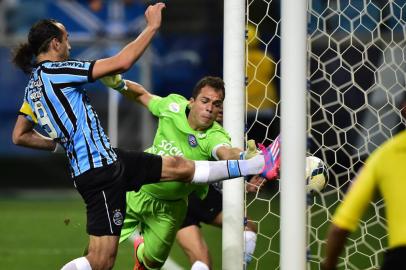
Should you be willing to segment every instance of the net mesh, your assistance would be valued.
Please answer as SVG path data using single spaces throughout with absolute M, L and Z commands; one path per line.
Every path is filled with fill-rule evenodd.
M 324 256 L 326 233 L 335 209 L 343 198 L 347 188 L 369 154 L 383 142 L 404 128 L 403 111 L 405 96 L 406 53 L 405 49 L 406 1 L 339 0 L 335 1 L 308 0 L 308 83 L 307 110 L 308 154 L 318 156 L 328 165 L 329 183 L 324 191 L 318 194 L 309 195 L 307 214 L 308 269 L 320 269 L 320 262 Z M 280 70 L 280 2 L 273 0 L 247 0 L 247 22 L 248 28 L 246 69 L 247 73 L 246 104 L 247 115 L 246 126 L 246 137 L 254 140 L 268 144 L 279 134 L 280 106 L 279 102 Z M 268 183 L 265 189 L 253 194 L 247 194 L 246 209 L 248 217 L 258 225 L 257 248 L 249 269 L 279 269 L 279 220 L 279 182 Z M 340 260 L 338 269 L 377 269 L 381 262 L 383 251 L 387 244 L 387 235 L 383 200 L 378 196 L 369 206 L 360 222 L 357 230 L 351 235 Z

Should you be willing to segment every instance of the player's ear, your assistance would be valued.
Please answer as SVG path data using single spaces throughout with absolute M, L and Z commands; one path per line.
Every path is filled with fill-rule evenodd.
M 191 109 L 191 106 L 192 108 L 194 101 L 195 103 L 195 100 L 192 96 L 189 100 L 188 108 Z
M 61 43 L 55 36 L 51 41 L 49 46 L 49 50 L 50 49 L 58 50 L 60 47 Z

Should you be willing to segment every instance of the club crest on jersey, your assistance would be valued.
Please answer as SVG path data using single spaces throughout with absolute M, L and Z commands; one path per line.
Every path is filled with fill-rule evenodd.
M 169 110 L 173 112 L 178 113 L 180 111 L 180 107 L 179 104 L 175 103 L 170 103 L 169 106 Z
M 188 137 L 188 141 L 190 146 L 192 147 L 196 147 L 198 145 L 196 137 L 192 134 L 189 134 Z
M 113 211 L 113 218 L 112 218 L 115 225 L 120 226 L 123 224 L 123 216 L 120 210 L 121 209 L 117 209 Z

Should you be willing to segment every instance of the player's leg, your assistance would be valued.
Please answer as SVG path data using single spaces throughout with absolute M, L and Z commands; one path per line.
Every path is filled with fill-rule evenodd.
M 220 181 L 237 177 L 265 173 L 270 181 L 276 177 L 269 178 L 269 171 L 273 171 L 278 169 L 279 163 L 273 163 L 272 151 L 264 150 L 264 155 L 258 155 L 248 160 L 203 161 L 192 161 L 179 157 L 163 156 L 163 157 L 142 152 L 127 151 L 118 149 L 116 151 L 125 169 L 125 176 L 127 180 L 127 190 L 139 190 L 143 184 L 155 183 L 161 181 L 172 181 L 174 180 L 202 184 Z
M 78 270 L 87 269 L 88 267 L 84 261 L 84 257 L 88 262 L 93 270 L 103 270 L 112 269 L 117 253 L 118 243 L 119 237 L 125 214 L 125 190 L 124 192 L 125 183 L 122 177 L 122 169 L 119 163 L 104 167 L 95 169 L 73 179 L 77 189 L 86 203 L 87 215 L 87 231 L 89 235 L 88 255 L 73 261 L 64 266 L 63 270 L 76 269 L 71 266 L 75 264 Z
M 209 200 L 202 200 L 205 205 L 203 208 L 212 209 L 217 209 L 215 213 L 219 213 L 214 217 L 209 214 L 209 213 L 205 215 L 201 214 L 202 216 L 200 220 L 206 223 L 218 227 L 222 227 L 223 221 L 223 216 L 221 210 L 222 200 L 222 196 L 220 192 L 219 192 L 211 186 L 207 198 Z M 252 256 L 255 250 L 257 237 L 257 229 L 256 224 L 248 220 L 244 232 L 244 241 L 245 245 L 244 254 L 245 252 L 244 259 L 244 263 L 247 264 L 252 260 Z M 206 211 L 201 211 L 202 214 Z
M 91 236 L 90 237 L 88 254 L 86 257 L 92 266 L 92 270 L 97 270 L 112 269 L 114 265 L 115 260 L 117 253 L 119 236 Z
M 127 192 L 126 197 L 126 213 L 125 217 L 121 231 L 119 242 L 120 244 L 132 236 L 140 223 L 141 221 L 142 223 L 142 215 L 141 215 L 134 210 L 134 208 L 137 209 L 138 205 L 143 203 L 138 200 L 138 196 L 136 196 L 136 192 Z
M 211 266 L 210 253 L 207 245 L 200 230 L 200 222 L 211 223 L 218 215 L 222 210 L 222 196 L 220 191 L 213 184 L 209 186 L 208 193 L 204 199 L 199 198 L 196 193 L 190 194 L 188 198 L 188 210 L 181 230 L 178 231 L 177 238 L 180 245 L 188 257 L 192 265 L 192 270 L 200 270 L 209 269 Z
M 144 215 L 144 221 L 142 224 L 142 234 L 144 241 L 142 249 L 137 251 L 137 257 L 147 269 L 160 269 L 169 255 L 170 250 L 175 239 L 178 230 L 185 216 L 187 205 L 183 199 L 171 201 L 161 200 L 155 198 L 141 190 L 139 193 L 143 198 L 143 204 L 139 205 L 140 209 L 136 210 L 138 212 L 142 211 Z M 149 209 L 147 213 L 145 209 Z
M 250 159 L 246 160 L 203 161 L 192 161 L 184 159 L 180 157 L 163 157 L 162 166 L 161 181 L 176 179 L 180 181 L 199 183 L 210 183 L 235 178 L 242 176 L 262 174 L 260 175 L 269 180 L 275 179 L 278 175 L 280 164 L 280 137 L 278 136 L 271 145 L 267 147 L 261 146 L 263 155 L 257 155 Z
M 244 256 L 244 262 L 245 264 L 249 264 L 252 260 L 254 251 L 255 251 L 257 238 L 257 228 L 256 224 L 249 220 L 248 219 L 246 226 L 245 225 L 244 238 L 245 245 Z
M 179 230 L 177 234 L 177 241 L 180 246 L 188 257 L 192 265 L 191 270 L 195 270 L 199 269 L 200 270 L 207 269 L 207 270 L 211 268 L 211 261 L 208 247 L 204 239 L 199 227 L 196 225 L 190 225 Z
M 276 170 L 276 164 L 269 162 L 265 162 L 264 155 L 259 155 L 247 160 L 202 161 L 192 161 L 184 159 L 180 157 L 167 157 L 169 156 L 162 157 L 162 166 L 161 181 L 170 181 L 174 179 L 181 181 L 202 184 L 211 183 L 243 176 L 260 174 L 264 172 L 270 181 L 276 178 L 276 174 L 269 174 L 267 172 Z

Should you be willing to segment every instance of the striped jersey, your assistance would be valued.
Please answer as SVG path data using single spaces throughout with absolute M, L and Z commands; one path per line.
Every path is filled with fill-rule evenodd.
M 94 62 L 68 60 L 70 61 L 54 62 L 48 61 L 42 62 L 33 68 L 28 84 L 25 90 L 24 100 L 20 112 L 29 120 L 39 125 L 50 137 L 58 142 L 65 148 L 70 164 L 72 177 L 77 176 L 90 169 L 104 166 L 112 163 L 117 160 L 117 155 L 112 148 L 108 138 L 102 128 L 96 112 L 89 102 L 89 99 L 82 85 L 93 80 L 91 75 Z

